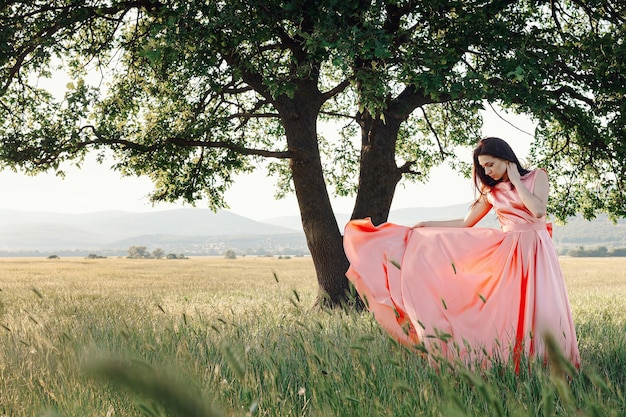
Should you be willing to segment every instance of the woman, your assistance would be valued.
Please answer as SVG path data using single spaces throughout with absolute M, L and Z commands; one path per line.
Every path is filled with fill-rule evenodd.
M 518 370 L 522 354 L 545 359 L 544 334 L 549 333 L 555 338 L 566 357 L 577 367 L 580 360 L 569 302 L 557 254 L 551 239 L 551 226 L 546 223 L 546 208 L 549 190 L 547 173 L 540 169 L 529 171 L 523 168 L 509 145 L 502 139 L 491 137 L 481 139 L 473 154 L 473 174 L 478 196 L 464 219 L 420 222 L 411 228 L 388 223 L 373 227 L 369 219 L 353 220 L 347 224 L 344 239 L 345 250 L 351 265 L 346 274 L 379 322 L 390 334 L 404 344 L 418 346 L 435 357 L 440 355 L 448 359 L 460 359 L 469 364 L 487 365 L 490 360 L 507 361 L 512 359 Z M 495 209 L 502 230 L 472 227 L 492 209 Z

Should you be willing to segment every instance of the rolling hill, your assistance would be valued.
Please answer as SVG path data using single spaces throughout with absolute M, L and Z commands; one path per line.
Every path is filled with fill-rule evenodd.
M 40 251 L 38 252 L 101 251 L 112 253 L 125 252 L 129 246 L 166 247 L 179 253 L 188 248 L 201 246 L 208 242 L 212 246 L 221 241 L 227 241 L 245 236 L 250 240 L 262 240 L 270 236 L 277 238 L 301 234 L 296 230 L 255 221 L 227 211 L 214 212 L 208 209 L 178 209 L 164 211 L 139 213 L 125 212 L 98 212 L 73 214 L 0 210 L 0 254 Z
M 298 215 L 256 221 L 225 210 L 214 212 L 208 209 L 187 208 L 143 213 L 112 211 L 73 214 L 0 210 L 0 256 L 39 256 L 47 254 L 82 255 L 89 253 L 124 256 L 130 246 L 144 246 L 149 250 L 160 248 L 167 252 L 190 255 L 222 255 L 226 249 L 233 249 L 242 254 L 308 254 L 305 240 Z M 605 216 L 591 221 L 573 217 L 566 225 L 555 225 L 554 240 L 561 254 L 572 248 L 603 246 L 614 248 L 626 247 L 626 220 L 613 224 Z M 457 218 L 465 216 L 469 203 L 443 207 L 409 208 L 391 211 L 389 221 L 410 226 L 420 220 Z M 498 227 L 495 215 L 489 214 L 479 225 L 483 227 Z M 339 213 L 337 217 L 341 230 L 349 219 L 349 215 Z

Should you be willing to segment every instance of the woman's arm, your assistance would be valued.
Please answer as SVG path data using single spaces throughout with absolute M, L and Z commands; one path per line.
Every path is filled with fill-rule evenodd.
M 549 191 L 549 184 L 547 175 L 545 171 L 539 169 L 534 180 L 533 192 L 532 194 L 522 182 L 519 173 L 515 164 L 510 161 L 507 166 L 507 174 L 511 182 L 515 187 L 522 201 L 526 207 L 535 217 L 539 218 L 546 215 L 547 204 Z
M 472 227 L 477 223 L 488 213 L 492 206 L 486 199 L 487 198 L 483 195 L 471 208 L 465 218 L 461 219 L 434 221 L 428 221 L 420 222 L 414 225 L 413 228 L 422 227 Z

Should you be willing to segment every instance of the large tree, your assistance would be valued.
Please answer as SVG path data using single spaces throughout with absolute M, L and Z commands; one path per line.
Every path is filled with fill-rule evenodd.
M 291 1 L 97 1 L 58 0 L 43 2 L 9 1 L 0 11 L 2 30 L 0 37 L 0 160 L 3 166 L 32 173 L 62 169 L 64 161 L 80 161 L 88 151 L 115 157 L 115 168 L 127 175 L 148 175 L 155 184 L 153 200 L 193 202 L 205 197 L 213 210 L 226 206 L 223 195 L 237 173 L 251 171 L 260 159 L 270 158 L 269 171 L 277 175 L 284 190 L 295 190 L 307 241 L 313 258 L 322 295 L 332 304 L 343 302 L 348 284 L 343 274 L 348 266 L 326 185 L 335 185 L 339 193 L 358 192 L 353 217 L 371 216 L 377 224 L 386 220 L 397 183 L 404 178 L 423 180 L 432 166 L 446 160 L 458 166 L 454 153 L 457 146 L 473 143 L 479 135 L 478 109 L 486 102 L 495 102 L 535 116 L 542 124 L 534 154 L 564 174 L 554 185 L 571 197 L 554 206 L 562 216 L 585 209 L 590 216 L 600 209 L 620 216 L 626 214 L 624 199 L 623 132 L 624 78 L 623 6 L 604 1 Z M 73 79 L 61 101 L 37 86 L 38 81 L 58 67 L 68 71 Z M 318 130 L 319 117 L 348 121 L 339 144 L 326 142 Z M 106 73 L 105 84 L 93 84 L 86 75 L 95 71 Z M 354 146 L 353 124 L 362 139 Z
M 318 143 L 317 118 L 323 103 L 349 86 L 349 80 L 324 69 L 333 51 L 324 39 L 337 39 L 336 28 L 346 27 L 342 14 L 332 3 L 286 3 L 278 1 L 58 1 L 46 2 L 13 2 L 2 9 L 2 143 L 0 157 L 4 165 L 32 172 L 59 168 L 64 160 L 79 160 L 89 151 L 112 151 L 116 162 L 115 168 L 126 174 L 151 176 L 155 186 L 152 199 L 172 201 L 181 199 L 191 203 L 205 196 L 211 209 L 224 207 L 223 194 L 232 182 L 234 174 L 252 170 L 256 158 L 274 158 L 283 162 L 270 167 L 278 173 L 288 169 L 298 201 L 304 230 L 323 294 L 335 305 L 344 298 L 347 282 L 343 277 L 347 266 L 340 234 L 326 188 Z M 66 66 L 74 79 L 61 103 L 35 85 L 37 75 L 46 75 L 56 63 Z M 108 84 L 94 87 L 83 80 L 87 70 L 110 71 Z

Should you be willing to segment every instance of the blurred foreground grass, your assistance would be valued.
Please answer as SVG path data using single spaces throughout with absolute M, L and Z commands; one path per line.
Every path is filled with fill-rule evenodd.
M 444 365 L 437 369 L 385 336 L 369 314 L 311 309 L 318 290 L 311 259 L 240 258 L 236 260 L 193 258 L 186 260 L 73 259 L 0 259 L 0 416 L 169 416 L 479 416 L 626 415 L 626 258 L 562 258 L 582 355 L 582 370 L 570 377 L 533 364 L 532 371 L 516 375 L 510 367 L 498 367 L 478 373 Z

